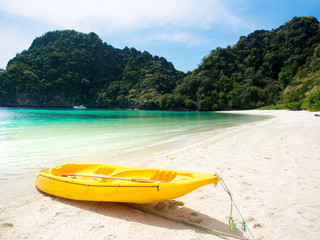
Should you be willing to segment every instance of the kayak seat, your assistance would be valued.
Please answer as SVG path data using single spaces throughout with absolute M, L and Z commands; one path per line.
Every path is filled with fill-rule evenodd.
M 101 175 L 110 175 L 114 172 L 115 168 L 109 167 L 99 167 L 98 169 L 94 171 L 94 174 Z
M 150 169 L 131 169 L 129 170 L 125 170 L 117 171 L 111 174 L 110 175 L 110 176 L 115 177 L 137 178 L 154 180 L 164 182 L 169 182 L 173 180 L 178 174 L 177 172 L 173 171 L 164 170 Z
M 178 174 L 178 173 L 174 171 L 158 170 L 155 174 L 155 175 L 150 179 L 159 181 L 164 182 L 171 182 Z

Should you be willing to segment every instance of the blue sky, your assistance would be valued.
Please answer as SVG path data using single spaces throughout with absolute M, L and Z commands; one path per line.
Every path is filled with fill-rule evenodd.
M 0 68 L 6 68 L 7 62 L 19 52 L 29 48 L 34 38 L 53 30 L 73 29 L 85 33 L 94 32 L 98 34 L 103 41 L 117 48 L 133 47 L 141 51 L 147 51 L 154 55 L 165 57 L 168 61 L 172 62 L 177 69 L 187 72 L 193 70 L 200 64 L 202 59 L 217 47 L 224 47 L 236 44 L 240 36 L 246 36 L 255 30 L 261 29 L 268 30 L 277 28 L 290 20 L 295 16 L 313 16 L 320 20 L 320 0 L 314 0 L 185 0 L 26 0 L 0 0 Z

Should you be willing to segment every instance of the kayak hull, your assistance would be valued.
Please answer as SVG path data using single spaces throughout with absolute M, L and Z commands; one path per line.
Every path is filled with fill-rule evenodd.
M 127 167 L 103 164 L 65 164 L 39 172 L 36 177 L 36 184 L 37 188 L 46 193 L 59 197 L 77 200 L 90 201 L 124 202 L 137 203 L 141 204 L 161 201 L 177 198 L 189 193 L 202 186 L 219 182 L 218 177 L 213 174 L 182 171 L 177 171 L 165 169 L 154 169 Z M 98 176 L 134 179 L 138 178 L 155 181 L 153 182 L 138 182 L 120 179 L 107 179 Z M 91 176 L 64 176 L 65 173 L 85 174 Z

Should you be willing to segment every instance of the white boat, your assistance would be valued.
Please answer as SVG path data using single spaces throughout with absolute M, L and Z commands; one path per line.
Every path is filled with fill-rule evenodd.
M 73 106 L 73 108 L 79 110 L 83 110 L 87 108 L 83 105 L 79 105 L 77 106 Z

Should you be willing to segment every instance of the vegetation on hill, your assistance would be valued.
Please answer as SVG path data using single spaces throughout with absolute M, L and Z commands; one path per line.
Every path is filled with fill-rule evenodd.
M 319 85 L 320 49 L 320 32 L 318 20 L 312 17 L 296 18 L 275 30 L 270 31 L 258 30 L 245 37 L 240 37 L 239 41 L 233 47 L 217 48 L 204 58 L 200 66 L 184 79 L 182 83 L 177 86 L 172 94 L 181 96 L 185 100 L 184 107 L 202 110 L 246 109 L 278 104 L 284 102 L 288 108 L 293 109 L 307 108 L 313 110 L 317 101 L 319 105 Z
M 252 33 L 246 37 L 242 36 L 234 46 L 225 48 L 217 48 L 204 58 L 198 68 L 186 74 L 176 70 L 172 64 L 165 59 L 131 48 L 117 49 L 105 43 L 94 33 L 85 34 L 69 30 L 49 32 L 34 40 L 30 48 L 9 61 L 6 70 L 0 70 L 0 104 L 12 106 L 68 106 L 83 103 L 90 107 L 160 109 L 216 110 L 237 109 L 249 109 L 265 106 L 282 104 L 289 109 L 297 109 L 320 110 L 320 26 L 318 20 L 313 17 L 295 17 L 291 21 L 272 31 L 259 30 Z
M 133 48 L 117 49 L 105 43 L 94 33 L 84 34 L 70 30 L 47 32 L 45 35 L 35 39 L 29 49 L 19 54 L 8 63 L 6 71 L 0 75 L 1 82 L 0 103 L 7 105 L 38 106 L 68 106 L 83 103 L 92 107 L 117 107 L 140 106 L 146 108 L 155 108 L 153 101 L 163 94 L 172 91 L 176 85 L 177 81 L 182 78 L 185 74 L 176 70 L 172 64 L 166 61 L 166 59 L 153 56 L 147 52 L 140 52 Z

